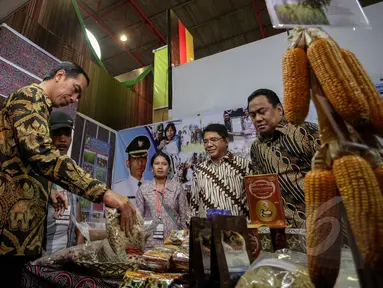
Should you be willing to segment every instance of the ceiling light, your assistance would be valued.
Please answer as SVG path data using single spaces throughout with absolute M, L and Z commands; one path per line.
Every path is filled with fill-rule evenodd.
M 122 35 L 120 38 L 120 40 L 124 42 L 128 40 L 127 39 L 126 35 Z
M 101 50 L 98 42 L 94 35 L 87 29 L 86 28 L 86 33 L 90 43 L 97 56 L 101 59 Z

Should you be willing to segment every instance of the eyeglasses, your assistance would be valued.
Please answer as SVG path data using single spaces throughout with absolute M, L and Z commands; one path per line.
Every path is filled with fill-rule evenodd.
M 214 143 L 213 144 L 218 142 L 220 140 L 224 138 L 218 138 L 214 137 L 209 139 L 204 139 L 203 143 L 205 144 L 203 145 L 206 145 L 210 142 Z

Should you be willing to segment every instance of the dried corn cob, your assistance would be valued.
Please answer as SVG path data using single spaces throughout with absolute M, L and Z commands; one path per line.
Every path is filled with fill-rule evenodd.
M 306 54 L 304 50 L 300 48 L 293 48 L 288 50 L 284 53 L 282 63 L 284 94 L 284 104 L 286 120 L 294 124 L 302 124 L 306 118 L 309 112 L 310 96 L 309 66 Z
M 378 134 L 383 135 L 383 102 L 379 93 L 376 88 L 374 84 L 361 64 L 354 54 L 350 51 L 345 49 L 341 49 L 343 57 L 354 76 L 358 85 L 360 88 L 363 95 L 367 101 L 370 109 L 371 124 Z
M 375 175 L 379 185 L 382 196 L 383 194 L 383 166 L 380 166 L 374 169 L 374 171 Z
M 312 170 L 305 176 L 304 185 L 307 219 L 306 223 L 307 235 L 307 244 L 308 266 L 310 277 L 315 287 L 334 287 L 338 276 L 340 263 L 341 241 L 341 232 L 336 235 L 331 235 L 333 227 L 331 220 L 338 221 L 339 217 L 339 208 L 336 202 L 336 186 L 334 177 L 331 171 L 322 169 L 323 170 Z
M 369 121 L 370 111 L 366 100 L 362 95 L 361 91 L 351 71 L 342 56 L 341 50 L 333 40 L 327 39 L 317 39 L 310 44 L 307 51 L 307 56 L 315 74 L 322 87 L 325 94 L 337 113 L 346 121 L 355 126 L 365 126 Z
M 367 161 L 360 156 L 352 155 L 347 155 L 333 161 L 333 171 L 336 183 L 344 204 L 349 222 L 357 245 L 365 265 L 364 268 L 376 268 L 383 264 L 383 240 L 383 197 L 380 191 L 378 183 L 371 167 Z

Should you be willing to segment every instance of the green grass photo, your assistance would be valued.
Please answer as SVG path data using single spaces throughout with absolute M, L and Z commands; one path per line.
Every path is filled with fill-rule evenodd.
M 95 164 L 96 160 L 96 153 L 89 151 L 84 151 L 84 162 L 90 163 L 91 164 Z
M 329 25 L 328 19 L 322 7 L 314 7 L 309 5 L 296 3 L 298 4 L 278 4 L 274 6 L 275 11 L 279 20 L 279 23 L 287 25 L 291 25 L 295 24 L 300 25 Z

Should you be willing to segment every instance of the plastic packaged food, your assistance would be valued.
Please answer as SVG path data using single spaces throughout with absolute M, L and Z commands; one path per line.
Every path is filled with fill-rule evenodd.
M 68 271 L 78 272 L 80 270 L 88 275 L 107 278 L 122 277 L 127 270 L 136 270 L 145 262 L 141 256 L 133 254 L 126 254 L 125 248 L 133 246 L 140 248 L 142 247 L 143 232 L 142 228 L 143 222 L 138 212 L 137 215 L 136 223 L 131 234 L 127 237 L 120 227 L 119 214 L 115 209 L 106 208 L 106 213 L 108 238 L 100 241 L 88 242 L 87 244 L 79 245 L 58 251 L 54 254 L 46 256 L 36 260 L 33 264 Z M 85 237 L 89 236 L 89 225 L 80 225 L 81 232 Z M 73 217 L 75 225 L 79 225 Z
M 211 276 L 211 243 L 212 233 L 211 220 L 205 218 L 191 217 L 190 238 L 190 273 L 192 277 L 196 279 L 198 287 L 205 287 L 209 284 Z
M 166 238 L 164 242 L 165 245 L 180 245 L 189 239 L 189 231 L 187 230 L 172 230 Z
M 253 260 L 251 248 L 249 240 L 249 236 L 246 219 L 244 216 L 224 216 L 214 215 L 212 218 L 212 230 L 213 236 L 211 258 L 212 279 L 215 281 L 219 279 L 221 288 L 235 287 L 238 280 L 249 268 Z
M 145 288 L 159 288 L 157 287 L 165 288 L 172 287 L 172 285 L 176 279 L 178 279 L 182 278 L 182 274 L 171 274 L 167 273 L 165 274 L 155 274 L 153 273 L 147 281 Z
M 105 211 L 107 222 L 107 226 L 108 240 L 113 251 L 117 254 L 121 253 L 128 247 L 136 247 L 142 250 L 144 246 L 145 241 L 144 236 L 143 225 L 143 221 L 139 213 L 135 214 L 137 215 L 136 224 L 130 234 L 130 237 L 126 237 L 125 232 L 121 230 L 120 223 L 120 213 L 116 209 L 112 209 L 106 208 Z
M 302 287 L 307 288 L 315 287 L 311 282 L 307 269 L 307 256 L 303 253 L 291 251 L 286 249 L 283 249 L 274 253 L 262 252 L 258 258 L 244 275 L 240 279 L 237 284 L 236 288 L 255 287 L 259 288 L 284 287 L 288 288 L 291 287 L 298 288 Z
M 139 271 L 141 272 L 135 271 L 127 271 L 124 276 L 123 281 L 120 286 L 120 288 L 144 288 L 146 284 L 147 280 L 150 276 L 150 272 Z
M 174 250 L 163 246 L 159 246 L 159 247 L 154 248 L 144 253 L 143 258 L 146 261 L 140 267 L 142 269 L 157 272 L 163 273 L 168 271 L 170 267 L 170 261 L 171 257 L 174 252 Z
M 173 253 L 172 258 L 172 271 L 180 273 L 187 273 L 189 270 L 189 250 L 185 249 L 181 249 Z

